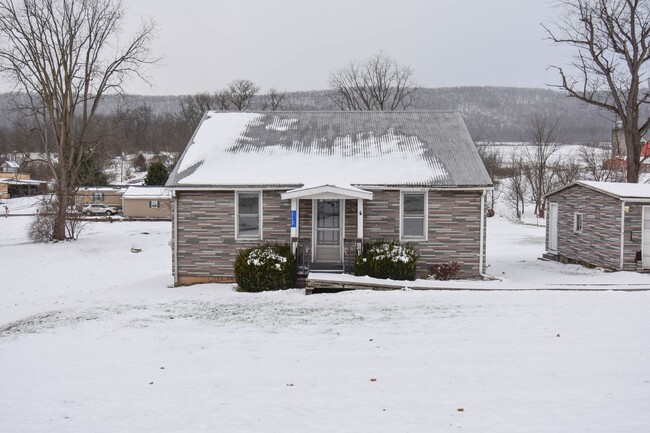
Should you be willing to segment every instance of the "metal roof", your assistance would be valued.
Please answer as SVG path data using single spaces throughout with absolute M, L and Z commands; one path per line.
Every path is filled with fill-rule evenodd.
M 168 187 L 179 188 L 239 185 L 243 184 L 264 186 L 285 185 L 321 185 L 325 184 L 379 186 L 467 187 L 490 187 L 492 183 L 459 112 L 439 111 L 396 111 L 390 112 L 370 111 L 286 112 L 207 112 L 166 183 Z
M 569 188 L 577 185 L 586 187 L 611 196 L 622 199 L 639 199 L 650 200 L 650 184 L 629 183 L 613 182 L 591 181 L 584 181 L 580 180 L 550 192 L 545 196 L 548 197 Z

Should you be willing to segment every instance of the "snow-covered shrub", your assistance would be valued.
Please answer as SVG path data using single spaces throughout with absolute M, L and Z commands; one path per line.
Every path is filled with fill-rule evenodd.
M 401 244 L 381 240 L 370 243 L 365 243 L 363 254 L 357 257 L 353 270 L 355 275 L 360 276 L 366 275 L 377 278 L 388 278 L 396 280 L 415 280 L 418 256 L 414 248 L 411 244 Z
M 430 268 L 431 274 L 433 274 L 436 280 L 448 280 L 457 274 L 460 269 L 460 265 L 456 261 L 452 261 L 452 262 L 435 265 L 431 265 Z
M 295 286 L 296 276 L 296 262 L 288 245 L 270 244 L 265 244 L 257 247 L 241 250 L 235 260 L 234 271 L 236 281 L 239 287 L 243 290 L 254 292 L 286 289 Z

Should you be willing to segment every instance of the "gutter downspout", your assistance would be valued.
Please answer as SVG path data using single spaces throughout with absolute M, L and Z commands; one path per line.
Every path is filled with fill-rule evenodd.
M 623 271 L 624 263 L 624 246 L 625 238 L 624 240 L 625 218 L 625 201 L 621 201 L 621 221 L 620 254 L 620 270 Z
M 488 277 L 484 272 L 484 259 L 485 247 L 484 238 L 486 226 L 485 222 L 486 222 L 485 208 L 486 190 L 483 190 L 481 197 L 480 225 L 480 237 L 479 268 L 479 275 L 482 277 Z
M 174 278 L 174 285 L 177 286 L 178 284 L 178 218 L 177 214 L 178 210 L 177 200 L 178 202 L 176 191 L 172 191 L 173 203 L 173 256 Z

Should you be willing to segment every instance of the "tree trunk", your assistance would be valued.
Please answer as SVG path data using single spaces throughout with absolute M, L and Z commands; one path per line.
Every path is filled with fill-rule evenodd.
M 641 139 L 639 133 L 631 128 L 626 128 L 625 133 L 625 142 L 627 150 L 627 183 L 638 183 L 640 168 L 640 153 L 641 147 L 640 143 Z

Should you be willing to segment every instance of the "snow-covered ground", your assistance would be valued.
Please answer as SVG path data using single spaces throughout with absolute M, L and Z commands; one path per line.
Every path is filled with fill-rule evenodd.
M 256 294 L 237 293 L 227 284 L 171 288 L 170 222 L 91 222 L 78 241 L 45 245 L 30 244 L 24 236 L 29 217 L 0 217 L 0 432 L 263 432 L 446 432 L 647 432 L 650 418 L 650 291 L 427 291 L 359 292 L 305 296 L 301 290 Z M 630 273 L 610 273 L 537 260 L 543 251 L 543 227 L 519 225 L 497 217 L 489 219 L 489 272 L 511 287 L 539 282 L 649 284 L 649 276 Z M 31 209 L 28 202 L 10 200 L 10 210 Z

